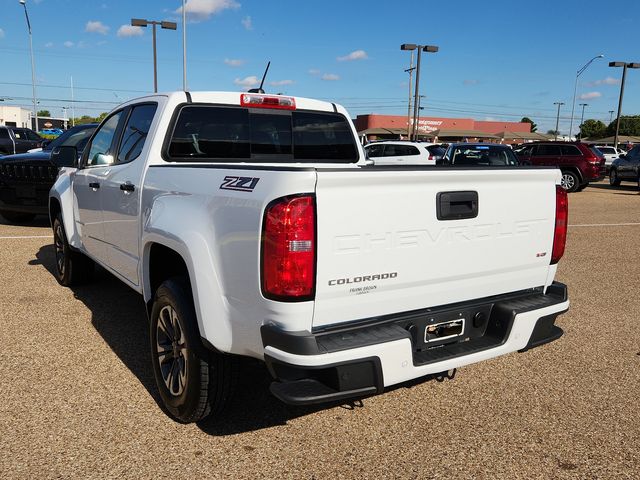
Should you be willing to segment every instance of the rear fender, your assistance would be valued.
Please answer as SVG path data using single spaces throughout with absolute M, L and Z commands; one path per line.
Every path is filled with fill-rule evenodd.
M 152 300 L 154 293 L 151 288 L 149 259 L 152 245 L 157 243 L 173 250 L 181 256 L 188 270 L 200 336 L 206 338 L 217 350 L 230 351 L 232 338 L 229 317 L 219 278 L 215 255 L 208 243 L 208 236 L 213 232 L 202 232 L 205 226 L 211 228 L 211 222 L 202 206 L 201 200 L 197 196 L 175 195 L 164 195 L 156 198 L 151 209 L 145 212 L 142 235 L 143 255 L 141 278 L 143 279 L 143 294 L 145 302 Z

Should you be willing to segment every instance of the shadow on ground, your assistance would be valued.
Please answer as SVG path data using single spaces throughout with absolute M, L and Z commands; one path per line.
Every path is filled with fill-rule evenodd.
M 83 302 L 91 312 L 92 325 L 122 362 L 139 380 L 160 407 L 161 402 L 154 379 L 149 352 L 149 334 L 144 303 L 141 296 L 129 288 L 102 268 L 97 268 L 92 282 L 85 286 L 73 287 L 75 298 Z M 290 419 L 311 413 L 326 407 L 291 407 L 282 403 L 270 394 L 269 387 L 272 380 L 265 366 L 257 360 L 241 358 L 240 363 L 240 376 L 236 393 L 230 406 L 218 420 L 202 422 L 200 428 L 207 433 L 214 435 L 228 435 L 257 430 L 278 425 L 284 425 Z M 36 259 L 30 261 L 29 265 L 41 265 L 53 275 L 55 266 L 55 253 L 52 245 L 45 245 L 36 254 Z
M 604 183 L 599 183 L 595 184 L 589 184 L 588 188 L 599 189 L 603 190 L 623 192 L 628 192 L 625 194 L 638 194 L 639 190 L 637 184 L 630 183 L 626 184 L 623 184 L 616 186 Z
M 43 227 L 50 228 L 49 218 L 45 215 L 40 215 L 36 216 L 34 220 L 28 220 L 17 222 L 11 222 L 7 220 L 0 214 L 0 225 L 14 226 L 35 227 Z

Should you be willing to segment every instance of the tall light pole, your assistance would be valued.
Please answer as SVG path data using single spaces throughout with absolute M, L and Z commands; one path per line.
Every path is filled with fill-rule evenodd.
M 582 103 L 578 105 L 583 107 L 582 108 L 581 119 L 579 127 L 579 133 L 580 139 L 582 139 L 581 128 L 582 125 L 584 121 L 584 111 L 586 106 L 588 106 L 588 104 L 584 103 Z
M 176 30 L 178 25 L 174 22 L 164 21 L 151 21 L 144 19 L 131 19 L 131 25 L 139 27 L 146 27 L 150 24 L 152 25 L 153 33 L 153 53 L 154 75 L 154 93 L 157 93 L 157 64 L 156 41 L 156 26 L 160 25 L 162 29 Z
M 430 53 L 434 53 L 438 52 L 439 48 L 438 46 L 411 44 L 401 44 L 401 50 L 417 50 L 416 78 L 414 99 L 413 130 L 413 140 L 417 140 L 418 136 L 418 114 L 419 92 L 419 84 L 421 60 L 421 52 L 424 51 Z
M 411 52 L 410 67 L 404 71 L 409 73 L 409 84 L 408 103 L 407 126 L 407 136 L 410 140 L 411 136 L 412 127 L 411 120 L 412 95 L 412 85 L 413 71 L 416 69 L 413 65 L 414 56 L 414 52 L 412 50 Z
M 614 112 L 616 111 L 612 110 L 611 110 L 607 112 L 611 113 L 610 114 L 610 118 L 609 123 L 613 122 L 612 121 L 612 117 Z
M 570 125 L 569 134 L 569 138 L 571 138 L 575 106 L 577 89 L 577 85 L 579 76 L 590 66 L 593 61 L 600 58 L 604 58 L 604 55 L 601 54 L 594 57 L 590 60 L 581 68 L 577 71 L 575 81 L 574 87 L 574 91 L 572 103 L 572 109 Z
M 36 92 L 35 69 L 34 56 L 33 52 L 32 31 L 26 5 L 26 0 L 19 0 L 19 2 L 24 8 L 25 15 L 28 29 L 30 49 L 32 76 L 33 102 L 33 109 L 34 111 L 35 123 L 34 129 L 37 133 L 38 129 L 38 118 L 37 107 Z
M 618 147 L 619 130 L 624 89 L 627 68 L 633 68 L 635 69 L 640 68 L 640 63 L 624 62 L 610 62 L 608 67 L 623 67 L 623 73 L 621 83 L 617 116 L 615 133 L 614 142 L 614 148 Z
M 182 23 L 183 45 L 183 91 L 187 92 L 187 69 L 186 36 L 186 0 L 182 0 Z
M 553 104 L 558 106 L 557 111 L 556 125 L 555 132 L 555 139 L 556 141 L 558 136 L 559 120 L 560 108 L 563 104 L 564 106 L 564 102 L 553 102 L 555 103 Z

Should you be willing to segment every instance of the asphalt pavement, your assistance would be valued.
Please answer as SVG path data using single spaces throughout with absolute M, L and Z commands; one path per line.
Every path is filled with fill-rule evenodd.
M 258 361 L 243 361 L 239 391 L 229 411 L 219 421 L 198 425 L 181 425 L 168 418 L 159 406 L 148 353 L 148 329 L 141 297 L 102 270 L 91 284 L 69 290 L 58 285 L 52 274 L 54 258 L 50 229 L 45 218 L 23 226 L 0 224 L 0 471 L 4 478 L 281 478 L 306 479 L 369 478 L 640 478 L 640 195 L 632 184 L 614 187 L 601 182 L 569 196 L 570 208 L 568 244 L 556 278 L 569 286 L 571 309 L 557 320 L 566 333 L 559 341 L 523 354 L 516 353 L 460 369 L 454 380 L 417 382 L 388 390 L 385 394 L 349 404 L 314 408 L 288 407 L 269 395 L 270 375 Z

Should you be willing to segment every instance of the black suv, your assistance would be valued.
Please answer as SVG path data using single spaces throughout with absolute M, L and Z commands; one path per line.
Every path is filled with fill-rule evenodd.
M 609 180 L 611 185 L 619 185 L 621 181 L 626 181 L 637 182 L 640 189 L 640 145 L 637 145 L 625 154 L 621 154 L 618 158 L 613 161 L 610 168 Z
M 0 157 L 0 215 L 10 222 L 20 222 L 32 220 L 38 214 L 48 214 L 48 194 L 51 187 L 57 178 L 59 167 L 52 160 L 52 151 L 58 146 L 74 146 L 81 153 L 98 124 L 87 124 L 77 126 L 67 131 L 45 146 L 41 151 Z
M 25 128 L 6 126 L 0 126 L 0 155 L 5 155 L 28 152 L 28 150 L 42 147 L 46 140 L 31 129 Z

